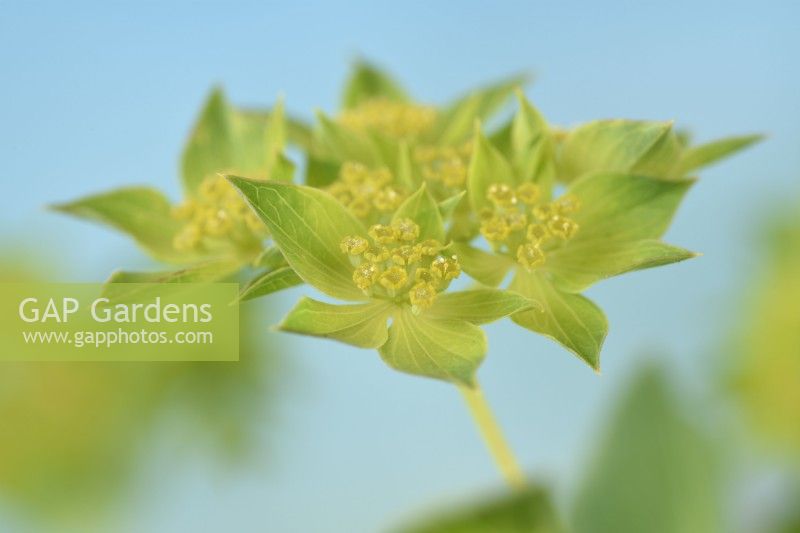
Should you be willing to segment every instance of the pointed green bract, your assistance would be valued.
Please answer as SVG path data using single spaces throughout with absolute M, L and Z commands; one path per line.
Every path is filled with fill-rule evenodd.
M 330 158 L 341 162 L 348 161 L 360 162 L 368 166 L 376 166 L 382 164 L 382 158 L 374 142 L 366 135 L 348 130 L 321 112 L 317 112 L 318 127 L 316 131 L 319 143 L 326 151 L 326 155 Z
M 233 170 L 235 155 L 231 139 L 233 135 L 232 111 L 221 89 L 217 88 L 210 95 L 198 120 L 193 129 L 182 156 L 182 178 L 185 191 L 190 194 L 194 192 L 205 178 L 219 172 Z
M 508 273 L 516 264 L 513 260 L 506 256 L 502 255 L 489 253 L 462 242 L 454 242 L 451 247 L 458 258 L 463 270 L 473 278 L 481 283 L 490 287 L 496 287 L 504 280 Z
M 394 314 L 387 341 L 379 350 L 382 358 L 391 367 L 402 372 L 449 381 L 473 387 L 475 381 L 475 372 L 483 359 L 487 348 L 485 336 L 480 328 L 463 320 L 440 319 L 414 315 L 408 307 L 403 307 Z
M 399 207 L 393 216 L 394 221 L 405 219 L 410 219 L 416 223 L 420 228 L 419 240 L 432 239 L 440 241 L 444 241 L 444 227 L 438 204 L 433 200 L 424 183 L 418 191 L 404 201 Z
M 430 136 L 445 146 L 462 142 L 468 138 L 474 126 L 475 120 L 486 120 L 507 102 L 514 90 L 527 82 L 529 76 L 523 75 L 518 75 L 483 88 L 472 91 L 447 108 L 441 115 L 434 129 L 434 133 Z
M 521 271 L 517 273 L 509 288 L 540 303 L 543 308 L 520 312 L 512 316 L 512 320 L 519 325 L 553 339 L 582 359 L 595 370 L 599 370 L 599 359 L 601 348 L 607 333 L 608 325 L 605 315 L 595 304 L 583 296 L 563 292 L 554 287 L 540 274 Z
M 419 174 L 417 167 L 412 159 L 410 147 L 407 142 L 401 141 L 399 145 L 399 152 L 397 162 L 397 175 L 396 180 L 399 185 L 409 191 L 416 190 L 420 187 L 423 182 L 422 178 Z
M 466 194 L 466 190 L 461 192 L 443 200 L 438 205 L 440 214 L 443 220 L 449 220 L 453 215 Z
M 242 267 L 242 263 L 234 259 L 221 259 L 197 263 L 183 269 L 172 271 L 149 272 L 115 271 L 104 284 L 103 296 L 119 301 L 128 298 L 145 298 L 151 291 L 153 297 L 158 296 L 159 292 L 158 286 L 144 287 L 137 284 L 187 283 L 191 284 L 216 282 L 226 279 Z M 125 284 L 132 284 L 131 289 L 127 289 Z
M 524 310 L 536 308 L 542 309 L 538 303 L 526 297 L 510 291 L 497 289 L 476 289 L 474 290 L 445 293 L 438 296 L 431 308 L 425 311 L 425 316 L 443 319 L 454 319 L 465 320 L 473 324 L 479 325 L 492 322 Z
M 725 138 L 689 148 L 685 150 L 677 166 L 675 174 L 681 176 L 698 169 L 712 164 L 736 153 L 764 139 L 763 135 L 748 135 L 746 136 L 738 136 Z
M 588 123 L 578 127 L 570 132 L 563 145 L 559 162 L 559 179 L 568 182 L 585 174 L 595 172 L 627 172 L 633 170 L 637 165 L 646 166 L 648 154 L 671 130 L 671 122 L 654 122 L 623 120 L 603 120 Z
M 341 240 L 347 236 L 366 236 L 366 231 L 360 222 L 343 206 L 327 193 L 313 188 L 269 181 L 263 182 L 236 177 L 229 177 L 230 182 L 237 187 L 267 226 L 273 238 L 291 267 L 303 280 L 325 293 L 344 300 L 357 301 L 366 299 L 364 295 L 352 282 L 353 267 L 340 248 Z
M 564 290 L 577 293 L 599 280 L 633 270 L 663 265 L 694 257 L 691 252 L 659 242 L 658 238 L 666 231 L 681 200 L 693 182 L 689 180 L 667 180 L 622 174 L 589 174 L 573 183 L 568 192 L 577 197 L 582 206 L 573 216 L 580 228 L 575 236 L 560 247 L 548 252 L 547 261 L 543 267 Z
M 506 184 L 514 187 L 517 181 L 511 166 L 505 158 L 486 138 L 479 128 L 475 128 L 474 151 L 468 171 L 467 182 L 468 197 L 473 211 L 480 212 L 482 208 L 487 207 L 491 204 L 486 196 L 487 189 L 493 184 Z
M 404 89 L 386 73 L 382 71 L 375 66 L 363 61 L 359 61 L 355 65 L 352 73 L 345 87 L 342 102 L 342 108 L 353 108 L 367 101 L 374 99 L 384 99 L 398 101 L 407 101 L 408 97 Z
M 210 95 L 185 147 L 182 159 L 182 178 L 185 191 L 192 195 L 203 180 L 221 173 L 236 173 L 255 178 L 286 179 L 285 167 L 282 175 L 273 175 L 273 171 L 281 162 L 282 153 L 286 145 L 287 127 L 283 104 L 281 99 L 268 115 L 238 110 L 228 103 L 221 89 L 216 89 Z
M 579 223 L 580 229 L 568 246 L 573 247 L 598 240 L 613 241 L 617 242 L 661 237 L 668 227 L 682 199 L 694 181 L 685 179 L 668 181 L 655 178 L 612 173 L 588 175 L 572 184 L 568 191 L 579 199 L 581 207 L 572 217 Z
M 171 207 L 169 201 L 157 190 L 145 187 L 130 187 L 86 197 L 71 202 L 50 206 L 53 210 L 110 226 L 129 235 L 147 252 L 156 259 L 170 263 L 187 263 L 197 258 L 185 252 L 178 252 L 173 245 L 173 238 L 182 225 L 170 215 Z
M 695 257 L 696 253 L 653 239 L 648 239 L 633 241 L 605 241 L 598 239 L 585 242 L 577 246 L 569 245 L 550 253 L 543 269 L 549 272 L 554 282 L 560 289 L 570 292 L 580 292 L 600 280 L 628 272 L 672 264 Z
M 363 348 L 378 348 L 387 341 L 387 322 L 391 306 L 390 302 L 372 301 L 364 304 L 334 305 L 303 297 L 277 327 L 282 331 L 328 338 Z
M 541 115 L 525 97 L 522 92 L 518 92 L 519 109 L 513 120 L 510 135 L 512 162 L 522 180 L 535 182 L 541 186 L 549 197 L 555 177 L 554 145 L 546 122 Z
M 255 278 L 242 289 L 239 295 L 239 301 L 245 301 L 261 297 L 289 288 L 302 284 L 303 280 L 288 266 L 263 273 Z

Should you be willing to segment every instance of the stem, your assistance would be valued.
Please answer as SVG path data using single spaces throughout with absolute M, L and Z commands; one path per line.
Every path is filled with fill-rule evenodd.
M 458 386 L 469 408 L 471 414 L 495 462 L 508 483 L 515 489 L 524 489 L 526 484 L 524 475 L 493 414 L 480 388 L 477 384 L 472 388 L 461 385 Z

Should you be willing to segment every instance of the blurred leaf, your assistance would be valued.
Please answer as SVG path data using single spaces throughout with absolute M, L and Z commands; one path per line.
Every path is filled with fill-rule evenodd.
M 241 291 L 239 297 L 239 301 L 245 301 L 265 296 L 289 288 L 302 284 L 303 280 L 289 267 L 288 266 L 265 272 L 261 274 L 249 282 Z
M 755 280 L 741 309 L 745 310 L 736 329 L 732 332 L 728 360 L 730 391 L 740 406 L 747 422 L 761 442 L 800 463 L 800 425 L 797 420 L 800 409 L 800 303 L 800 220 L 799 211 L 795 207 L 777 222 L 771 232 L 772 239 L 767 240 L 765 263 Z
M 374 300 L 365 304 L 334 305 L 303 297 L 277 327 L 282 331 L 328 338 L 336 340 L 362 348 L 378 348 L 387 341 L 387 322 L 391 306 L 390 302 Z
M 510 289 L 540 303 L 543 308 L 525 311 L 512 315 L 512 320 L 519 325 L 553 339 L 570 351 L 577 355 L 594 369 L 599 371 L 600 361 L 600 351 L 608 330 L 607 320 L 601 309 L 588 299 L 580 295 L 565 293 L 552 286 L 541 274 L 518 271 L 511 283 Z
M 675 174 L 681 176 L 700 168 L 713 164 L 742 150 L 764 139 L 763 135 L 749 135 L 724 138 L 704 144 L 688 148 L 682 155 L 677 167 Z
M 475 502 L 471 505 L 433 517 L 418 525 L 398 530 L 402 533 L 559 533 L 564 531 L 551 504 L 549 495 L 541 488 L 528 488 L 502 497 Z
M 340 245 L 343 238 L 350 235 L 365 237 L 366 232 L 361 223 L 343 206 L 327 193 L 313 188 L 273 182 L 263 182 L 236 177 L 229 177 L 230 182 L 239 189 L 269 229 L 273 238 L 291 267 L 303 280 L 327 294 L 344 300 L 357 301 L 365 300 L 365 296 L 352 282 L 352 267 L 346 255 L 341 252 Z
M 660 371 L 650 368 L 639 374 L 617 408 L 611 424 L 607 428 L 578 494 L 573 519 L 574 533 L 675 533 L 720 531 L 717 487 L 714 478 L 715 455 L 704 437 L 685 418 L 677 405 L 676 395 Z
M 463 320 L 455 320 L 431 318 L 424 314 L 417 316 L 407 307 L 402 307 L 394 315 L 387 342 L 379 349 L 382 358 L 390 366 L 399 371 L 416 375 L 436 378 L 470 386 L 474 384 L 476 370 L 482 361 L 487 349 L 485 335 L 480 328 Z
M 186 263 L 192 260 L 191 254 L 176 251 L 173 245 L 173 237 L 182 225 L 170 215 L 171 207 L 169 201 L 157 190 L 144 187 L 129 187 L 82 198 L 74 201 L 50 206 L 53 210 L 110 226 L 131 236 L 147 252 L 156 259 L 171 263 Z
M 353 108 L 368 100 L 380 98 L 398 101 L 407 101 L 408 97 L 405 91 L 396 81 L 373 65 L 363 61 L 355 63 L 352 74 L 346 84 L 342 100 L 342 108 Z

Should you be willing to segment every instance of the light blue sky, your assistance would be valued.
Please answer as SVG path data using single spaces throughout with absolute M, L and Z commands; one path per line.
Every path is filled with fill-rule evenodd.
M 138 3 L 123 7 L 106 3 L 0 3 L 0 156 L 3 187 L 0 240 L 32 242 L 66 264 L 61 280 L 98 280 L 117 267 L 142 267 L 148 264 L 127 240 L 108 231 L 43 212 L 43 204 L 132 183 L 158 185 L 177 198 L 177 160 L 184 138 L 208 89 L 219 82 L 237 104 L 269 105 L 282 92 L 291 112 L 308 117 L 316 106 L 333 109 L 350 60 L 362 54 L 394 72 L 418 98 L 439 103 L 476 84 L 524 69 L 537 74 L 528 94 L 552 122 L 565 125 L 600 117 L 674 119 L 704 140 L 728 134 L 765 132 L 769 141 L 706 172 L 687 199 L 666 239 L 705 254 L 695 261 L 603 283 L 589 293 L 606 310 L 611 324 L 600 377 L 555 345 L 505 323 L 489 326 L 490 354 L 479 375 L 516 451 L 534 477 L 551 482 L 564 502 L 615 392 L 643 356 L 664 358 L 688 383 L 700 384 L 722 329 L 737 314 L 738 288 L 759 257 L 753 242 L 761 216 L 800 194 L 800 63 L 799 8 L 795 2 L 521 2 L 379 3 L 373 2 L 278 4 L 255 3 L 221 7 L 205 3 Z M 158 450 L 143 476 L 148 491 L 129 514 L 133 531 L 245 531 L 264 524 L 276 531 L 370 531 L 429 507 L 501 484 L 454 390 L 441 384 L 388 372 L 375 354 L 320 341 L 291 337 L 283 345 L 293 364 L 266 467 L 220 477 L 211 466 L 174 459 L 175 450 Z M 278 315 L 302 290 L 276 301 Z

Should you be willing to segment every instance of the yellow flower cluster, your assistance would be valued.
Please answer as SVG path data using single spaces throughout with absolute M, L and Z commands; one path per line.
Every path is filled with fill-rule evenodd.
M 267 233 L 267 229 L 252 211 L 233 186 L 220 176 L 210 176 L 202 182 L 195 197 L 186 200 L 173 208 L 172 218 L 184 222 L 184 227 L 174 236 L 173 245 L 177 250 L 184 251 L 200 250 L 206 244 L 208 238 L 224 238 L 234 242 L 249 243 L 263 239 Z
M 472 143 L 468 142 L 456 147 L 418 146 L 414 152 L 415 161 L 420 165 L 423 178 L 429 181 L 438 182 L 449 188 L 463 189 L 466 182 L 469 162 L 472 152 Z
M 404 138 L 416 136 L 430 129 L 436 120 L 436 112 L 434 108 L 415 104 L 399 102 L 381 98 L 375 98 L 367 101 L 354 108 L 342 112 L 339 118 L 339 122 L 346 127 L 353 130 L 363 132 L 377 132 L 395 138 Z
M 525 268 L 532 269 L 543 264 L 546 258 L 544 247 L 555 240 L 567 240 L 574 236 L 579 228 L 578 224 L 568 216 L 580 208 L 578 199 L 572 195 L 565 195 L 553 202 L 541 202 L 542 193 L 539 187 L 532 183 L 525 183 L 515 188 L 505 184 L 494 184 L 489 187 L 486 195 L 493 207 L 485 210 L 481 215 L 480 233 L 492 244 L 497 247 L 505 246 L 509 252 L 516 248 L 516 259 Z
M 349 256 L 354 266 L 353 283 L 365 293 L 374 297 L 410 302 L 415 313 L 428 308 L 433 304 L 438 293 L 446 289 L 450 282 L 461 274 L 461 268 L 456 255 L 448 257 L 443 255 L 444 245 L 437 240 L 429 239 L 418 242 L 421 228 L 410 219 L 402 219 L 389 225 L 374 224 L 369 230 L 368 238 L 357 236 L 347 236 L 340 243 L 341 251 Z
M 391 185 L 393 181 L 392 173 L 384 167 L 372 171 L 360 163 L 352 162 L 346 162 L 341 167 L 338 180 L 329 186 L 328 190 L 337 200 L 348 208 L 354 215 L 363 220 L 371 220 L 395 211 L 406 197 L 403 193 Z

